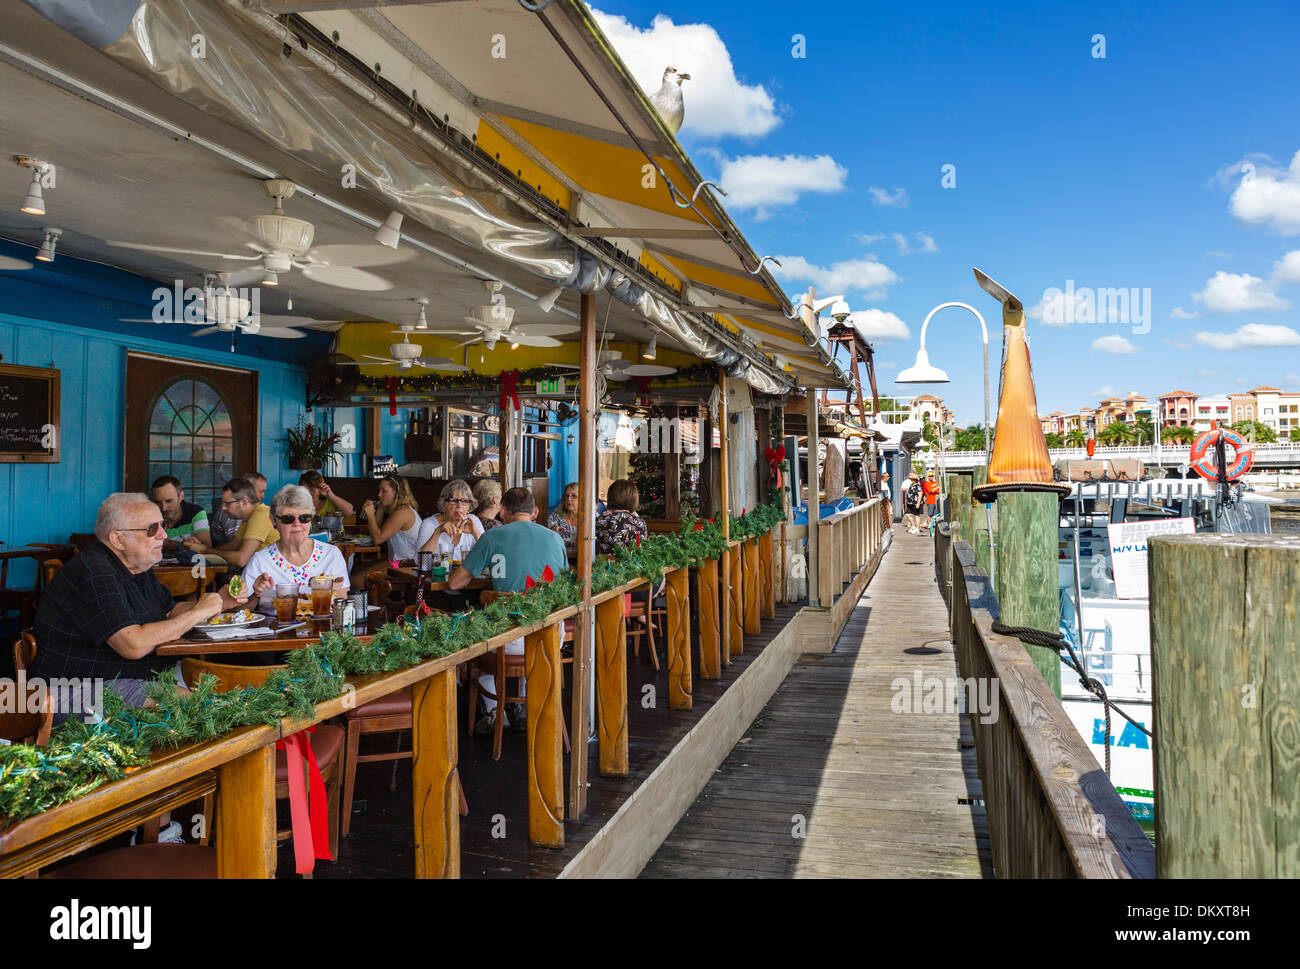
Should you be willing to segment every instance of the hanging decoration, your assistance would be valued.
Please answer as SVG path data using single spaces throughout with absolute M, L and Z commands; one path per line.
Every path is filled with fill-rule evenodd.
M 403 377 L 400 385 L 404 393 L 413 393 L 461 390 L 492 392 L 500 390 L 501 380 L 498 374 L 483 374 L 469 371 L 442 373 L 435 372 Z M 672 375 L 650 378 L 653 387 L 670 388 L 716 384 L 717 370 L 712 364 L 701 364 L 696 366 L 680 368 Z M 574 370 L 551 367 L 536 367 L 519 370 L 519 385 L 525 387 L 537 381 L 562 377 L 571 382 L 574 377 Z M 372 392 L 386 390 L 388 377 L 361 375 L 357 385 L 358 389 Z
M 769 467 L 769 483 L 778 489 L 783 487 L 782 472 L 786 462 L 786 450 L 783 443 L 775 449 L 769 446 L 765 450 L 765 454 Z
M 387 391 L 389 396 L 389 416 L 396 416 L 397 412 L 397 405 L 396 396 L 401 383 L 399 378 L 391 376 L 384 378 L 384 387 Z
M 514 411 L 519 411 L 521 407 L 517 391 L 518 384 L 521 378 L 521 370 L 515 369 L 510 371 L 501 371 L 499 375 L 501 389 L 500 396 L 499 410 L 504 413 L 506 409 L 507 400 L 512 401 Z

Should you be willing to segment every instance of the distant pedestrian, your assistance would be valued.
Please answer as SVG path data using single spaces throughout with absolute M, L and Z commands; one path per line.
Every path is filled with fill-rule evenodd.
M 892 525 L 892 515 L 891 492 L 889 483 L 890 475 L 886 472 L 882 471 L 880 476 L 879 491 L 881 498 L 881 508 L 884 527 L 888 530 Z
M 939 485 L 935 478 L 935 472 L 929 471 L 922 485 L 926 510 L 926 520 L 921 527 L 926 527 L 936 515 L 938 506 L 939 492 Z
M 924 494 L 919 475 L 914 470 L 908 474 L 909 483 L 904 495 L 904 522 L 907 526 L 908 532 L 912 534 L 919 534 L 920 517 L 924 507 Z

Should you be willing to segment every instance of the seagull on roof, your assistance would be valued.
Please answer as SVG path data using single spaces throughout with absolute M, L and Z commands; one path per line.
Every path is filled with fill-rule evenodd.
M 650 97 L 650 101 L 662 118 L 671 133 L 676 134 L 681 127 L 684 117 L 684 104 L 681 86 L 682 81 L 691 79 L 691 75 L 677 72 L 675 68 L 670 66 L 665 69 L 660 90 Z

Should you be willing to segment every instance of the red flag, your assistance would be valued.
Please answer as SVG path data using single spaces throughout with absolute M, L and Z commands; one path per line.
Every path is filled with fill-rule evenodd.
M 526 576 L 525 591 L 533 588 L 536 584 L 536 583 L 531 576 Z
M 550 565 L 547 565 L 542 575 L 542 580 L 548 583 L 554 581 L 555 575 Z

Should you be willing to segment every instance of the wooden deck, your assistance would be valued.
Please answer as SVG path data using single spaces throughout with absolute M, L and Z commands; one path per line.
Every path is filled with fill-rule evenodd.
M 982 807 L 962 802 L 982 798 L 970 728 L 959 713 L 895 713 L 891 708 L 896 677 L 958 677 L 945 606 L 936 585 L 931 538 L 910 535 L 898 526 L 879 570 L 857 604 L 831 655 L 803 657 L 643 872 L 643 877 L 988 877 L 991 873 L 988 831 Z

